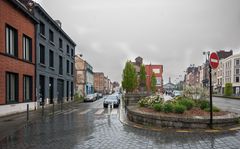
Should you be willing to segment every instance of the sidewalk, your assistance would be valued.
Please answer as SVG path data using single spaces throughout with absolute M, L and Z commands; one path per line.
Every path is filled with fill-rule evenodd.
M 50 116 L 56 115 L 67 111 L 68 110 L 76 107 L 81 103 L 76 102 L 72 101 L 74 102 L 64 103 L 62 106 L 62 112 L 61 109 L 61 104 L 58 104 L 54 105 L 54 114 L 53 111 L 53 106 L 51 105 L 47 107 L 44 108 L 44 113 L 42 112 L 42 108 L 37 109 L 39 110 L 31 111 L 29 113 L 29 121 L 27 121 L 27 112 L 24 112 L 16 114 L 0 117 L 0 140 L 1 140 L 7 136 L 8 136 L 16 131 L 21 128 L 27 125 Z

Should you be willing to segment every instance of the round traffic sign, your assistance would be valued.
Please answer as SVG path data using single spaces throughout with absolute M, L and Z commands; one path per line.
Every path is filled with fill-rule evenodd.
M 216 69 L 218 67 L 219 63 L 219 58 L 217 54 L 218 53 L 212 52 L 214 53 L 211 53 L 209 58 L 210 62 L 210 65 L 212 69 Z

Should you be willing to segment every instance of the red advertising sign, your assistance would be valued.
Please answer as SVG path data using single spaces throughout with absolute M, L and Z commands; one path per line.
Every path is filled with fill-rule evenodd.
M 219 63 L 219 58 L 217 54 L 218 53 L 213 52 L 212 54 L 211 52 L 209 59 L 210 65 L 212 69 L 216 69 L 218 67 Z

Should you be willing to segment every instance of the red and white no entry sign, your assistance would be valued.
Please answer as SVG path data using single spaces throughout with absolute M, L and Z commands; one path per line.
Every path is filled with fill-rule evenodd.
M 219 63 L 219 58 L 217 54 L 218 53 L 212 52 L 214 53 L 211 53 L 209 58 L 210 62 L 210 65 L 212 69 L 216 69 L 218 67 Z

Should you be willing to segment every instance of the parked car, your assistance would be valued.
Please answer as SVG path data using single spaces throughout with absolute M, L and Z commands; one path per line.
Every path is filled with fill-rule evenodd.
M 84 102 L 87 102 L 92 101 L 92 102 L 96 100 L 96 98 L 95 94 L 89 94 L 84 98 Z
M 173 93 L 172 97 L 181 96 L 182 94 L 182 92 L 177 90 L 174 90 Z
M 111 96 L 106 96 L 108 97 L 104 98 L 103 105 L 105 109 L 106 107 L 107 109 L 108 105 L 112 105 L 113 103 L 114 107 L 118 107 L 120 103 L 120 102 L 117 96 L 113 95 L 109 95 Z
M 102 93 L 98 93 L 98 97 L 101 98 L 103 97 L 103 94 Z

